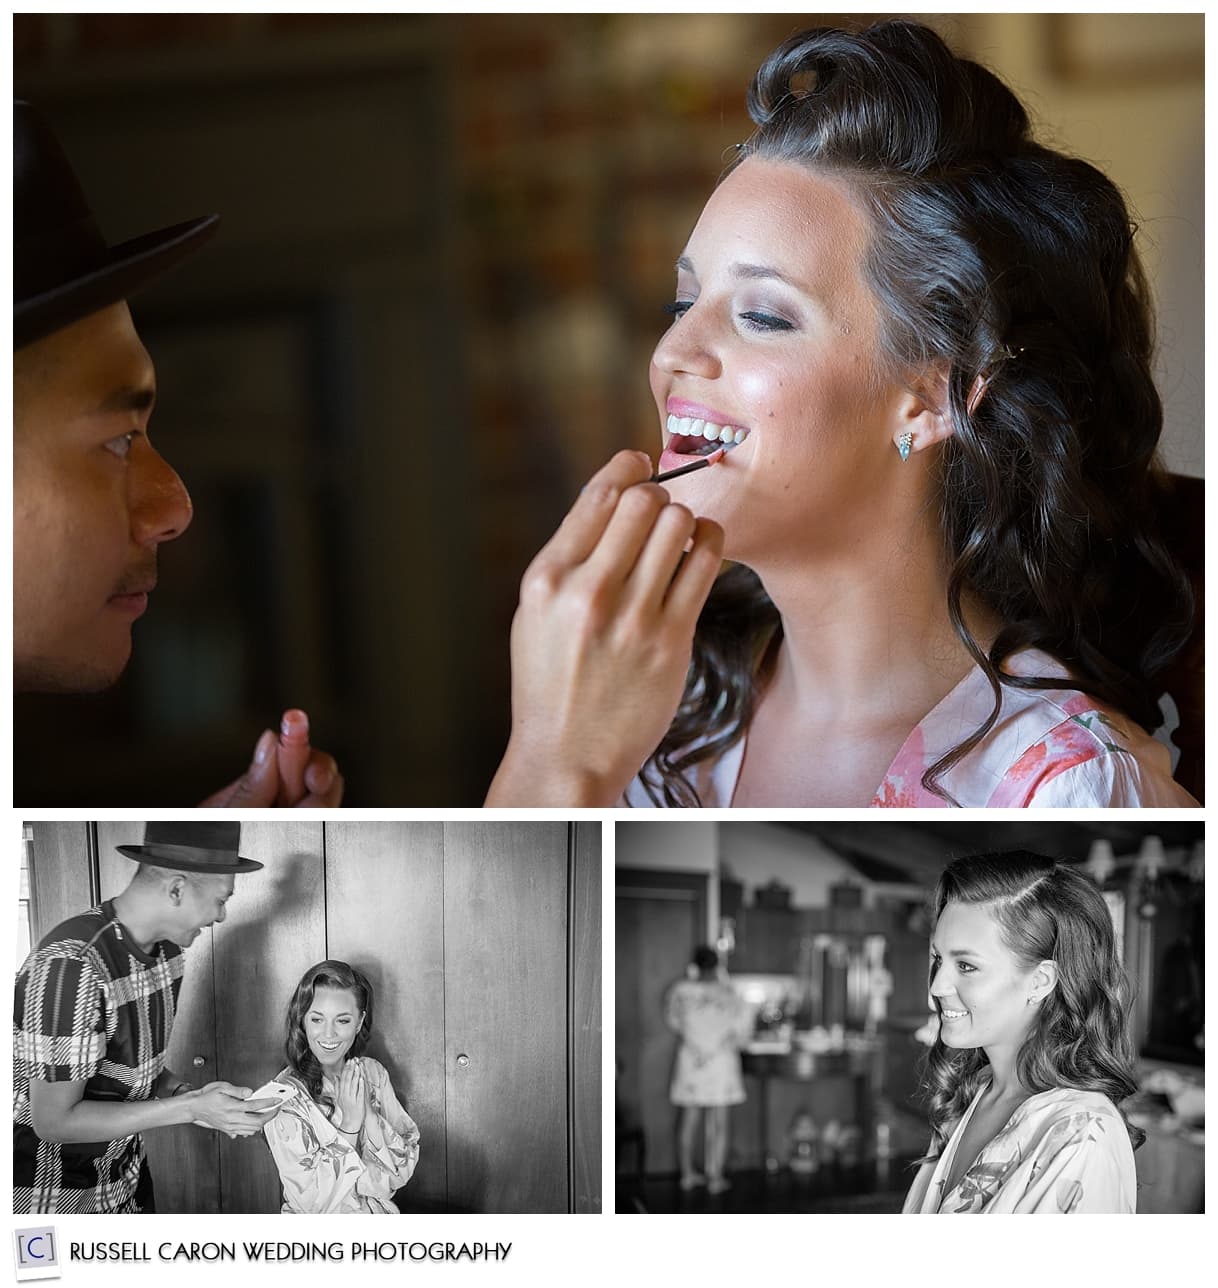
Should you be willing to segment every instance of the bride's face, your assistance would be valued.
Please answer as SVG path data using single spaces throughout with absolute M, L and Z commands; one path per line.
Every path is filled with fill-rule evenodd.
M 811 543 L 823 553 L 853 548 L 858 533 L 883 523 L 884 490 L 900 481 L 900 461 L 895 445 L 909 393 L 883 374 L 878 309 L 861 273 L 867 244 L 867 224 L 841 182 L 798 165 L 751 157 L 732 172 L 711 196 L 678 263 L 673 322 L 654 352 L 649 376 L 667 449 L 660 468 L 689 463 L 692 439 L 672 436 L 697 420 L 748 433 L 717 465 L 667 484 L 673 497 L 725 525 L 727 557 L 750 562 L 797 551 Z
M 310 1048 L 325 1072 L 332 1073 L 341 1068 L 363 1022 L 363 1016 L 354 990 L 319 985 L 315 988 L 312 1003 L 303 1018 L 303 1029 Z
M 949 902 L 940 914 L 931 942 L 931 993 L 941 1020 L 940 1037 L 946 1046 L 957 1048 L 1018 1048 L 1024 1040 L 1036 1013 L 1028 1005 L 1029 996 L 1037 994 L 1032 970 L 1024 966 L 1003 940 L 1001 928 L 986 904 Z

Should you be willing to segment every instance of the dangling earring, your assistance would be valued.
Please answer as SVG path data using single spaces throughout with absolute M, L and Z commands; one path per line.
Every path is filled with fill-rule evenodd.
M 913 435 L 911 431 L 905 431 L 899 438 L 897 442 L 897 448 L 901 461 L 904 462 L 908 460 L 911 451 L 913 440 Z

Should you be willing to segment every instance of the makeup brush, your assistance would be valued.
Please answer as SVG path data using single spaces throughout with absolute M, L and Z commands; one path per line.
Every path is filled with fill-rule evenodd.
M 684 466 L 665 472 L 653 475 L 649 481 L 656 483 L 661 483 L 678 477 L 716 464 L 734 444 L 729 444 L 717 449 L 708 455 Z

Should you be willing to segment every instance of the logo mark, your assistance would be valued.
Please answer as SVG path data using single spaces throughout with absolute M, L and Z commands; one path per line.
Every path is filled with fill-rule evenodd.
M 19 1229 L 14 1230 L 14 1249 L 16 1264 L 16 1277 L 19 1282 L 60 1277 L 57 1236 L 53 1226 Z

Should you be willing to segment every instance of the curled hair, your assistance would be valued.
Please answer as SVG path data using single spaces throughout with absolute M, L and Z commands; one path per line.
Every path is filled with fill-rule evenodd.
M 324 1093 L 321 1067 L 309 1046 L 303 1023 L 313 1004 L 316 988 L 323 987 L 353 991 L 363 1015 L 363 1022 L 348 1052 L 347 1059 L 360 1055 L 365 1048 L 371 1034 L 373 1018 L 373 996 L 371 984 L 365 975 L 344 961 L 326 959 L 308 969 L 298 984 L 287 1008 L 285 1054 L 290 1071 L 305 1085 L 313 1101 L 330 1112 L 335 1107 L 332 1099 Z
M 695 948 L 690 962 L 703 974 L 716 970 L 719 964 L 719 953 L 709 945 L 703 944 Z
M 935 923 L 949 903 L 984 904 L 999 925 L 1003 941 L 1025 970 L 1046 959 L 1057 963 L 1057 984 L 1043 999 L 1015 1062 L 1020 1083 L 1032 1094 L 1061 1087 L 1102 1093 L 1117 1107 L 1137 1089 L 1134 1054 L 1128 1018 L 1131 990 L 1118 956 L 1110 914 L 1096 886 L 1077 868 L 1023 850 L 957 858 L 940 875 L 933 902 Z M 990 1076 L 988 1060 L 983 1049 L 950 1049 L 939 1037 L 928 1053 L 922 1079 L 933 1133 L 931 1156 L 942 1151 L 952 1128 Z M 1143 1142 L 1145 1133 L 1125 1121 L 1135 1149 Z
M 1079 688 L 1153 731 L 1161 723 L 1155 679 L 1187 639 L 1193 608 L 1190 585 L 1163 545 L 1156 516 L 1166 484 L 1155 457 L 1163 411 L 1152 377 L 1153 328 L 1148 288 L 1133 243 L 1134 229 L 1120 191 L 1095 167 L 1034 142 L 1023 105 L 996 75 L 951 51 L 937 34 L 918 23 L 892 20 L 855 32 L 820 27 L 793 36 L 769 55 L 752 80 L 747 106 L 757 128 L 730 168 L 750 157 L 795 164 L 845 182 L 870 227 L 863 275 L 880 307 L 882 361 L 893 378 L 934 369 L 946 372 L 946 406 L 954 431 L 937 450 L 935 488 L 943 544 L 948 614 L 957 636 L 990 683 L 994 706 L 983 724 L 925 771 L 923 786 L 953 803 L 938 778 L 979 744 L 999 718 L 1002 686 L 1031 689 Z M 645 767 L 643 782 L 653 800 L 672 805 L 701 804 L 686 771 L 720 754 L 743 736 L 767 679 L 767 644 L 777 643 L 778 614 L 755 573 L 737 565 L 721 574 L 701 614 L 684 699 L 670 730 Z M 1075 677 L 1014 676 L 1001 669 L 1005 659 L 1028 647 L 1045 650 Z M 969 598 L 984 604 L 1004 623 L 987 654 L 965 623 Z

